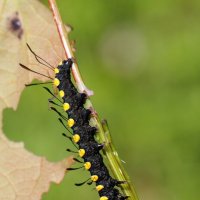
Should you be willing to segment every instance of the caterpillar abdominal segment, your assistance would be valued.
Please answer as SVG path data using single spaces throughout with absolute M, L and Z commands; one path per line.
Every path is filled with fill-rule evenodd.
M 54 70 L 55 74 L 55 78 L 53 82 L 54 86 L 56 86 L 63 101 L 63 110 L 67 113 L 68 117 L 67 124 L 72 130 L 72 141 L 78 145 L 78 155 L 83 159 L 84 163 L 83 165 L 85 169 L 89 171 L 91 175 L 90 179 L 91 183 L 94 182 L 96 183 L 96 189 L 98 192 L 101 200 L 124 200 L 128 198 L 127 196 L 123 196 L 120 192 L 116 187 L 126 182 L 116 180 L 111 177 L 106 166 L 105 165 L 102 156 L 99 151 L 103 148 L 104 144 L 98 144 L 94 137 L 94 136 L 97 131 L 96 127 L 92 127 L 89 123 L 91 115 L 91 111 L 85 108 L 84 105 L 87 99 L 87 95 L 83 93 L 79 93 L 74 85 L 71 80 L 71 68 L 73 63 L 73 59 L 68 59 L 63 61 Z M 88 180 L 84 182 L 76 185 L 81 185 L 89 181 Z M 73 170 L 78 168 L 71 168 L 68 170 Z

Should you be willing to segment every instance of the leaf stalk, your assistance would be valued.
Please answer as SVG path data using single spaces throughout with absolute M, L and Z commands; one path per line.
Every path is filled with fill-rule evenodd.
M 93 106 L 91 101 L 88 98 L 86 105 L 86 107 L 92 109 L 94 114 L 91 120 L 92 125 L 98 127 L 98 131 L 99 131 L 96 138 L 97 139 L 99 143 L 104 143 L 105 145 L 103 149 L 103 152 L 108 161 L 109 166 L 112 172 L 112 173 L 116 179 L 121 181 L 125 181 L 125 183 L 120 185 L 122 192 L 123 192 L 125 196 L 129 196 L 129 200 L 138 200 L 138 198 L 135 191 L 130 179 L 124 168 L 112 141 L 111 135 L 109 131 L 108 125 L 106 121 L 101 121 Z M 68 35 L 64 26 L 55 0 L 48 0 L 57 28 L 61 41 L 65 51 L 66 58 L 73 58 L 74 60 L 74 55 L 69 40 Z M 88 97 L 92 95 L 94 93 L 86 87 L 83 81 L 76 62 L 75 62 L 72 67 L 72 71 L 73 77 L 77 85 L 79 92 L 85 92 L 88 96 Z

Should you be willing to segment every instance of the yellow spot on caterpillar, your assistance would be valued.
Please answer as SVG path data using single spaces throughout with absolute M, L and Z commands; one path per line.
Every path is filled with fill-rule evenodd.
M 61 98 L 64 97 L 65 94 L 63 90 L 61 90 L 60 89 L 59 94 Z
M 104 196 L 102 196 L 101 198 L 100 196 L 100 200 L 108 200 L 108 197 Z
M 92 181 L 95 182 L 98 180 L 98 176 L 96 175 L 92 175 L 91 178 Z
M 77 134 L 76 133 L 73 137 L 73 141 L 76 143 L 79 142 L 80 138 L 81 137 Z
M 59 79 L 55 78 L 53 83 L 54 83 L 55 86 L 59 86 L 60 82 Z
M 64 111 L 65 111 L 69 110 L 70 106 L 69 103 L 64 103 L 63 106 Z
M 91 168 L 91 163 L 90 162 L 86 162 L 84 165 L 85 169 L 88 170 Z
M 70 118 L 71 119 L 68 119 L 67 123 L 70 128 L 75 124 L 75 123 L 74 119 Z
M 82 157 L 85 155 L 85 150 L 84 149 L 80 149 L 79 152 L 79 156 Z
M 59 73 L 59 69 L 57 68 L 54 69 L 55 74 L 58 74 Z
M 98 185 L 97 187 L 96 185 L 96 190 L 99 191 L 103 189 L 105 187 L 102 185 Z

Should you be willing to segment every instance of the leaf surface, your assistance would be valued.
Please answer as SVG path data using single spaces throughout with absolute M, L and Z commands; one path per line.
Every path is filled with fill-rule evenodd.
M 39 64 L 31 52 L 27 48 L 26 43 L 28 43 L 35 52 L 41 57 L 48 61 L 52 66 L 56 66 L 60 61 L 64 59 L 64 54 L 54 22 L 50 12 L 46 7 L 36 0 L 1 0 L 0 3 L 0 156 L 0 200 L 39 200 L 44 192 L 48 191 L 51 182 L 60 183 L 65 174 L 66 168 L 70 166 L 73 162 L 72 156 L 57 163 L 52 163 L 46 160 L 46 158 L 34 155 L 26 150 L 22 142 L 15 142 L 9 141 L 2 131 L 2 117 L 3 109 L 8 107 L 16 109 L 21 94 L 26 84 L 31 82 L 34 78 L 43 81 L 48 80 L 48 79 L 39 75 L 35 74 L 23 69 L 19 65 L 20 62 L 32 69 L 48 76 L 53 77 L 53 73 L 50 69 Z

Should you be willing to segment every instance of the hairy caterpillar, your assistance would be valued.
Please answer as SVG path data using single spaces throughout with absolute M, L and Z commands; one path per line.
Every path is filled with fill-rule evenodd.
M 127 196 L 123 196 L 120 192 L 116 187 L 120 185 L 126 183 L 123 181 L 119 181 L 111 177 L 107 168 L 103 161 L 103 156 L 99 153 L 104 146 L 104 144 L 99 144 L 95 139 L 95 135 L 98 130 L 90 125 L 91 110 L 85 108 L 84 105 L 87 99 L 87 95 L 84 93 L 79 93 L 74 85 L 71 80 L 71 68 L 73 63 L 73 59 L 69 59 L 62 61 L 55 69 L 54 67 L 55 77 L 53 80 L 53 85 L 59 90 L 59 95 L 62 99 L 62 106 L 68 117 L 63 116 L 62 114 L 53 107 L 51 108 L 55 111 L 65 120 L 67 121 L 67 126 L 72 129 L 72 137 L 66 136 L 78 146 L 78 151 L 79 157 L 83 159 L 83 163 L 77 159 L 74 160 L 84 164 L 81 168 L 83 167 L 90 172 L 90 185 L 94 182 L 96 183 L 96 189 L 98 192 L 101 200 L 124 200 L 128 198 Z M 36 72 L 21 64 L 20 65 L 24 68 L 34 72 Z M 84 182 L 76 185 L 79 186 L 87 182 L 88 180 Z M 80 169 L 78 168 L 70 168 L 68 170 Z M 53 96 L 57 98 L 54 94 L 49 91 Z M 66 128 L 67 128 L 61 119 L 60 120 Z M 32 53 L 34 53 L 29 46 L 28 46 Z M 34 54 L 36 58 L 41 58 Z M 48 64 L 45 60 L 45 65 Z M 52 103 L 57 104 L 52 101 Z

